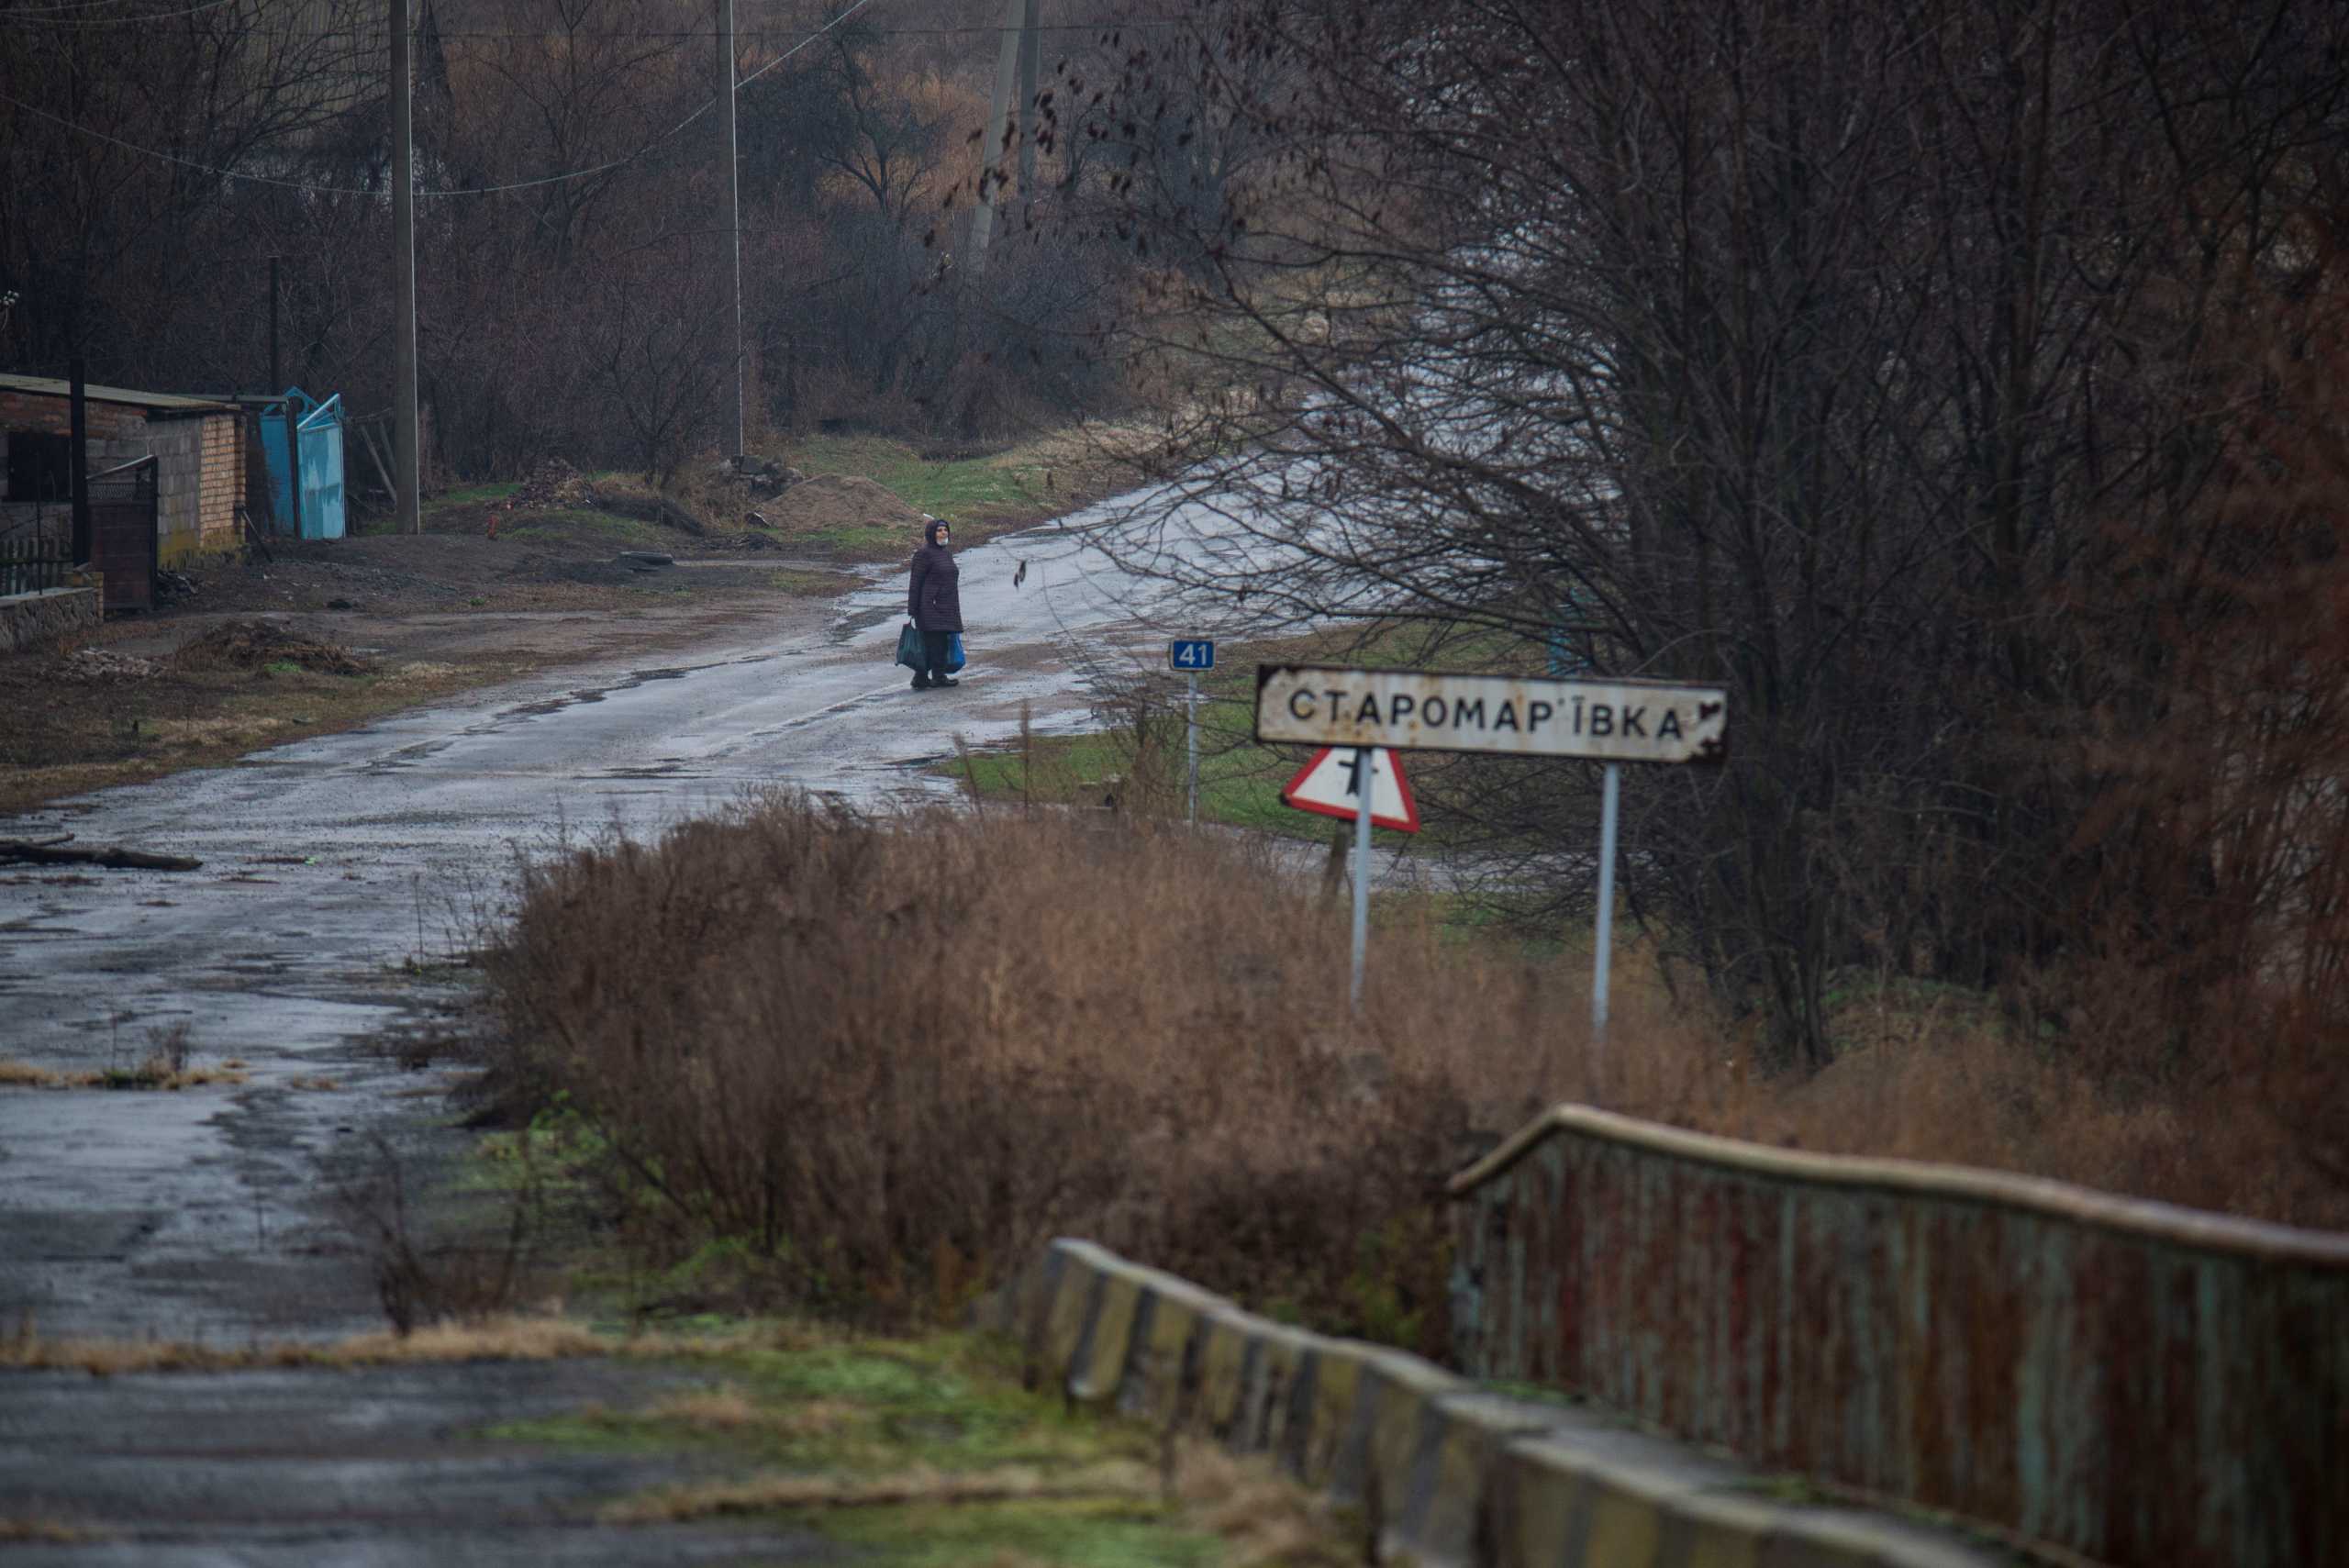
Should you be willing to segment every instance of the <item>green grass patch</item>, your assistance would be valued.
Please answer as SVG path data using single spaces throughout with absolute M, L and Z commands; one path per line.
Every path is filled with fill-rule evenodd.
M 509 498 L 520 486 L 518 481 L 507 481 L 461 486 L 424 499 L 419 506 L 419 520 L 423 532 L 476 531 L 483 526 L 484 510 L 492 504 Z M 395 514 L 389 512 L 360 521 L 354 512 L 350 531 L 362 535 L 400 533 Z
M 1025 751 L 975 753 L 966 766 L 960 757 L 934 763 L 933 772 L 963 781 L 973 777 L 983 798 L 1097 806 L 1111 794 L 1127 795 L 1134 785 L 1137 750 L 1122 734 L 1093 733 L 1033 738 Z M 1245 710 L 1231 705 L 1201 704 L 1200 815 L 1202 821 L 1301 839 L 1327 840 L 1333 820 L 1283 806 L 1279 794 L 1297 764 L 1282 754 L 1248 740 Z M 1156 804 L 1180 812 L 1186 792 L 1177 723 L 1175 750 L 1170 762 L 1163 751 L 1152 790 L 1174 798 Z
M 1431 650 L 1427 628 L 1336 628 L 1297 638 L 1220 645 L 1217 667 L 1199 677 L 1199 814 L 1203 822 L 1328 844 L 1340 820 L 1285 806 L 1280 793 L 1313 752 L 1308 747 L 1259 745 L 1253 739 L 1256 670 L 1259 663 L 1303 663 L 1360 668 L 1434 668 L 1538 673 L 1543 654 L 1489 633 L 1444 632 Z M 1097 806 L 1114 792 L 1125 805 L 1181 816 L 1186 805 L 1186 738 L 1179 696 L 1170 687 L 1168 700 L 1176 706 L 1151 718 L 1147 738 L 1137 728 L 1033 738 L 1027 746 L 941 761 L 931 771 L 968 784 L 974 777 L 982 798 Z M 1438 848 L 1467 839 L 1469 825 L 1424 816 L 1420 833 L 1409 836 L 1375 828 L 1375 842 Z M 1452 762 L 1445 754 L 1422 752 L 1407 759 L 1407 775 L 1424 782 Z
M 468 485 L 445 492 L 432 498 L 429 505 L 433 507 L 480 506 L 491 502 L 509 498 L 519 487 L 519 482 L 508 481 Z
M 1010 511 L 1031 513 L 1045 502 L 1044 466 L 1017 450 L 970 457 L 926 457 L 911 444 L 877 435 L 818 436 L 792 442 L 791 461 L 806 473 L 868 477 L 918 510 L 953 521 L 976 520 Z
M 792 569 L 778 569 L 767 574 L 770 585 L 781 592 L 801 596 L 829 597 L 842 594 L 863 585 L 860 580 L 845 573 Z
M 696 1360 L 692 1366 L 706 1381 L 664 1401 L 624 1412 L 599 1407 L 490 1428 L 484 1435 L 496 1440 L 631 1451 L 718 1446 L 793 1472 L 870 1477 L 914 1470 L 969 1472 L 1012 1466 L 1071 1467 L 1114 1459 L 1144 1461 L 1152 1453 L 1151 1436 L 1138 1425 L 1072 1415 L 1059 1401 L 1040 1399 L 1019 1387 L 1016 1366 L 997 1342 L 953 1333 L 919 1340 L 828 1342 L 785 1349 L 748 1345 Z
M 661 525 L 613 513 L 571 508 L 532 509 L 512 515 L 516 520 L 501 526 L 500 538 L 521 539 L 585 539 L 619 548 L 664 550 L 677 544 L 678 533 Z
M 1217 667 L 1199 677 L 1199 815 L 1204 822 L 1326 844 L 1339 826 L 1337 819 L 1283 805 L 1280 793 L 1312 753 L 1310 748 L 1260 745 L 1253 738 L 1256 667 L 1261 662 L 1322 662 L 1361 667 L 1391 667 L 1410 663 L 1419 646 L 1407 633 L 1337 630 L 1275 641 L 1223 644 Z M 1113 792 L 1133 805 L 1138 780 L 1143 806 L 1178 814 L 1186 809 L 1187 792 L 1185 725 L 1179 707 L 1152 718 L 1147 737 L 1134 729 L 1032 738 L 1026 748 L 974 754 L 967 766 L 960 757 L 935 763 L 932 772 L 974 784 L 984 799 L 1021 799 L 1053 805 L 1099 805 Z M 1431 844 L 1444 840 L 1442 824 L 1428 821 L 1419 838 Z M 1441 764 L 1435 757 L 1414 757 L 1407 771 L 1417 773 Z M 1408 836 L 1375 828 L 1375 841 L 1392 845 Z
M 691 1383 L 653 1395 L 638 1409 L 592 1407 L 553 1417 L 504 1423 L 476 1434 L 492 1440 L 600 1451 L 719 1451 L 760 1467 L 712 1495 L 689 1487 L 659 1489 L 613 1503 L 610 1516 L 627 1523 L 724 1515 L 779 1519 L 825 1535 L 875 1562 L 918 1568 L 1003 1559 L 1074 1568 L 1194 1568 L 1218 1560 L 1223 1543 L 1154 1485 L 1160 1439 L 1141 1423 L 1069 1410 L 1064 1402 L 1021 1389 L 1016 1351 L 1002 1340 L 963 1333 L 891 1341 L 793 1341 L 787 1334 L 690 1357 Z
M 1220 1559 L 1219 1540 L 1208 1532 L 1182 1528 L 1166 1507 L 1116 1498 L 1075 1498 L 999 1503 L 974 1507 L 911 1506 L 887 1509 L 843 1510 L 825 1521 L 825 1533 L 872 1554 L 865 1560 L 895 1568 L 958 1568 L 992 1560 L 1102 1568 L 1201 1568 Z

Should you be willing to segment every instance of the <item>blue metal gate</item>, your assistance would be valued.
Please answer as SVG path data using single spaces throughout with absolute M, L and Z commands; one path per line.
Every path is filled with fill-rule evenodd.
M 344 436 L 340 394 L 317 402 L 296 387 L 263 410 L 261 421 L 274 530 L 308 539 L 339 539 L 345 531 Z

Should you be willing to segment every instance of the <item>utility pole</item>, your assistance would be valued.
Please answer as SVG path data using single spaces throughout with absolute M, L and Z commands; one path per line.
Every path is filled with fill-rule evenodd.
M 973 220 L 970 266 L 974 276 L 984 276 L 995 219 L 995 208 L 1005 181 L 996 174 L 1007 125 L 1019 134 L 1011 103 L 1032 0 L 1006 0 L 1005 20 L 1001 32 L 992 113 L 982 142 L 983 166 L 978 178 L 978 199 Z
M 735 100 L 737 62 L 733 0 L 715 0 L 718 35 L 717 93 L 720 135 L 729 304 L 729 373 L 726 377 L 720 439 L 725 457 L 739 457 L 744 450 L 743 416 L 743 348 L 741 317 L 737 128 Z
M 392 128 L 394 145 L 393 210 L 395 290 L 394 433 L 395 530 L 420 535 L 420 475 L 417 425 L 417 358 L 413 211 L 414 169 L 408 0 L 389 0 L 390 17 Z
M 1018 117 L 1019 131 L 1018 168 L 1019 172 L 1019 193 L 1023 201 L 1033 189 L 1037 151 L 1033 123 L 1036 100 L 1040 86 L 1041 0 L 1024 0 L 1019 62 Z
M 280 313 L 280 255 L 272 255 L 269 259 L 268 382 L 263 390 L 271 395 L 281 394 L 284 389 L 281 367 L 279 329 Z
M 69 361 L 69 496 L 72 531 L 71 550 L 76 564 L 85 564 L 95 561 L 88 484 L 86 392 L 84 361 L 78 353 Z

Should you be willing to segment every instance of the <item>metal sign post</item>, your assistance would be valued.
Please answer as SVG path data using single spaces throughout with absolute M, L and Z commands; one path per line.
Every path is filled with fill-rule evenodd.
M 1719 763 L 1727 754 L 1727 693 L 1722 689 L 1642 680 L 1589 681 L 1290 665 L 1259 665 L 1255 735 L 1259 741 L 1370 749 L 1428 750 L 1585 759 L 1604 762 L 1592 1009 L 1594 1051 L 1603 1047 L 1609 1011 L 1615 863 L 1620 829 L 1620 762 Z M 1365 966 L 1370 780 L 1364 777 L 1358 805 L 1353 993 L 1358 1007 Z
M 1387 750 L 1359 748 L 1323 748 L 1282 789 L 1281 803 L 1293 808 L 1353 821 L 1356 828 L 1351 996 L 1359 1009 L 1365 969 L 1371 827 L 1378 827 L 1407 834 L 1420 831 L 1418 808 L 1398 757 Z
M 1215 667 L 1215 643 L 1209 639 L 1177 639 L 1169 643 L 1169 666 L 1187 673 L 1186 724 L 1188 822 L 1195 828 L 1197 821 L 1198 775 L 1198 673 Z
M 1598 873 L 1597 918 L 1592 1007 L 1594 1057 L 1604 1048 L 1608 1022 L 1615 862 L 1619 824 L 1620 764 L 1609 762 L 1603 772 L 1599 859 Z
M 1364 748 L 1355 752 L 1356 836 L 1353 898 L 1353 926 L 1350 997 L 1352 1008 L 1358 1014 L 1361 1006 L 1366 963 L 1368 900 L 1371 872 L 1371 841 L 1375 753 Z
M 1198 762 L 1197 676 L 1195 673 L 1187 675 L 1186 717 L 1188 820 L 1191 827 L 1196 828 L 1197 819 Z

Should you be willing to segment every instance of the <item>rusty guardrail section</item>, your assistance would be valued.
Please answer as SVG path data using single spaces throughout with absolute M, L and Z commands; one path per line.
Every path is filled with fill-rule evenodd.
M 1752 1460 L 1969 1516 L 2111 1563 L 2349 1565 L 2349 1238 L 2232 1219 L 2043 1181 L 1938 1165 L 1790 1153 L 1562 1105 L 1451 1183 L 1459 1204 L 1455 1360 L 1466 1373 L 1569 1388 L 1670 1432 Z

